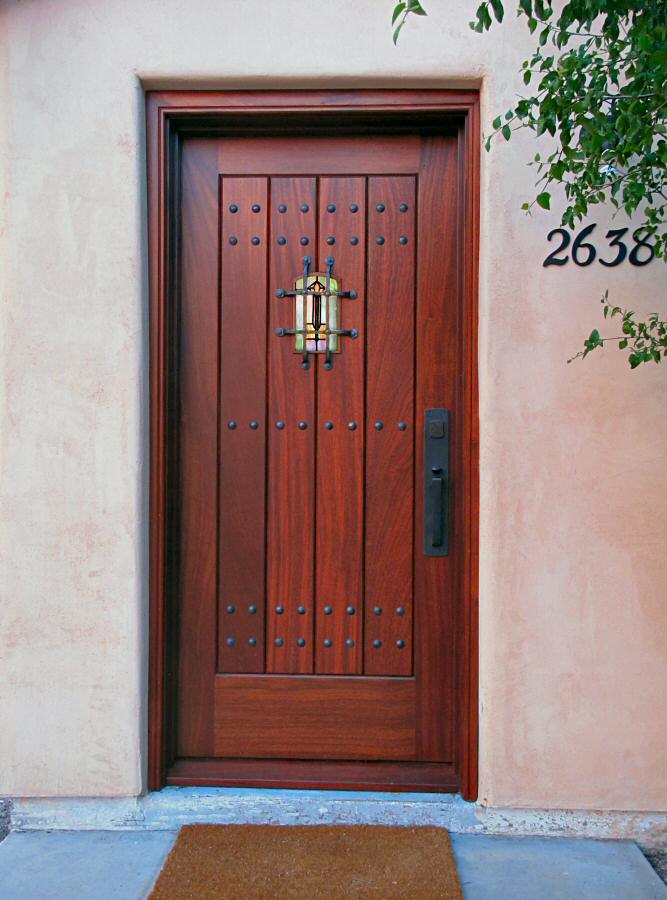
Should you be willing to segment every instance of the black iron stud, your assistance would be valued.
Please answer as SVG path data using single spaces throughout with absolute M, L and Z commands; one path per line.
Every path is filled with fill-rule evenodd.
M 373 647 L 376 648 L 376 649 L 381 647 L 383 645 L 382 644 L 381 640 L 377 639 L 373 641 Z
M 354 640 L 350 638 L 346 639 L 345 643 L 347 647 L 352 648 L 354 645 Z
M 286 293 L 284 289 L 280 288 L 276 290 L 276 297 L 279 298 L 284 298 Z
M 305 606 L 301 605 L 300 604 L 297 608 L 297 610 L 298 614 L 303 615 L 306 613 L 306 609 Z
M 380 421 L 376 421 L 374 426 L 377 431 L 378 429 L 378 431 L 383 429 L 383 423 Z
M 358 212 L 359 208 L 359 206 L 355 203 L 354 203 L 350 205 L 350 210 L 353 214 L 354 213 Z
M 358 295 L 357 292 L 358 291 L 352 290 L 349 293 L 350 300 L 351 299 L 356 299 Z
M 375 606 L 373 611 L 375 615 L 381 615 L 382 613 L 382 609 L 383 608 Z
M 382 236 L 380 236 L 376 238 L 376 243 L 380 245 L 383 245 L 385 242 L 385 238 Z
M 396 611 L 399 616 L 404 616 L 405 614 L 405 608 L 401 607 L 398 607 Z
M 256 246 L 260 244 L 260 238 L 257 236 L 253 236 L 251 240 L 252 245 L 254 245 Z
M 326 240 L 327 245 L 331 245 L 335 244 L 335 237 L 331 236 L 328 236 Z
M 310 367 L 310 363 L 308 360 L 304 360 L 301 364 L 302 369 L 308 370 Z
M 376 207 L 377 211 L 381 213 L 385 211 L 385 206 L 383 203 L 379 203 Z
M 227 645 L 230 646 L 230 647 L 235 645 L 235 638 L 233 637 L 228 637 L 226 641 Z
M 328 615 L 332 614 L 333 610 L 332 606 L 328 605 L 327 604 L 324 608 L 324 612 L 327 616 Z
M 300 208 L 302 212 L 306 213 L 309 211 L 309 207 L 308 204 L 304 203 L 300 206 Z
M 357 339 L 359 334 L 358 330 L 354 328 L 350 330 L 350 332 L 349 336 L 353 339 Z
M 396 646 L 400 649 L 404 648 L 405 646 L 405 641 L 401 640 L 397 640 L 396 642 Z
M 259 427 L 259 422 L 255 420 L 253 420 L 249 423 L 249 427 L 254 430 L 258 429 Z
M 327 211 L 331 213 L 335 212 L 336 211 L 336 207 L 335 204 L 331 203 L 327 205 Z
M 276 646 L 281 647 L 283 646 L 284 642 L 285 641 L 281 638 L 277 638 L 274 642 Z
M 229 244 L 232 245 L 236 245 L 238 242 L 238 240 L 236 236 L 231 236 L 229 239 Z
M 325 427 L 327 430 L 331 430 L 335 427 L 334 426 L 333 422 L 329 421 L 328 421 L 326 422 L 325 423 Z
M 407 429 L 407 424 L 404 422 L 399 422 L 398 425 L 399 430 L 404 431 Z
M 297 644 L 300 648 L 301 647 L 305 646 L 306 642 L 304 638 L 298 638 L 297 640 Z
M 328 648 L 332 646 L 332 640 L 328 638 L 326 639 L 324 639 L 323 644 L 324 642 L 324 646 Z
M 359 242 L 359 238 L 356 236 L 352 236 L 350 240 L 350 242 L 351 244 L 356 246 Z
M 254 203 L 251 208 L 254 213 L 259 213 L 261 210 L 261 205 Z
M 346 609 L 347 614 L 350 615 L 354 615 L 355 611 L 355 607 L 350 605 Z
M 298 425 L 298 426 L 300 430 L 304 430 L 307 429 L 308 425 L 308 423 L 304 421 L 300 421 Z
M 408 239 L 407 236 L 400 236 L 399 241 L 399 242 L 401 245 L 405 245 L 408 243 Z
M 278 207 L 278 211 L 281 213 L 285 213 L 287 211 L 287 207 L 286 205 L 281 203 Z
M 408 209 L 409 208 L 407 203 L 401 203 L 399 207 L 399 210 L 402 212 L 406 212 Z
M 348 423 L 348 426 L 349 430 L 353 430 L 352 431 L 357 429 L 357 423 L 353 421 L 352 421 Z
M 309 241 L 308 237 L 304 236 L 300 239 L 301 246 L 302 245 L 304 246 L 308 245 Z
M 237 428 L 237 424 L 235 420 L 230 420 L 228 423 L 228 427 L 230 430 L 234 430 Z
M 285 245 L 287 241 L 287 239 L 283 236 L 279 236 L 277 239 L 277 243 L 280 245 Z
M 254 603 L 248 607 L 248 612 L 251 614 L 256 614 L 257 612 L 257 607 Z
M 280 615 L 284 613 L 284 608 L 282 605 L 278 605 L 277 607 L 276 605 L 276 612 L 279 616 Z
M 226 610 L 228 613 L 232 614 L 236 611 L 236 607 L 232 604 L 228 604 L 230 605 L 227 605 Z
M 248 644 L 252 647 L 256 646 L 257 642 L 256 638 L 252 637 L 248 639 Z
M 285 422 L 281 420 L 276 422 L 276 428 L 279 430 L 283 430 L 285 427 Z
M 238 211 L 238 207 L 237 204 L 233 203 L 229 205 L 229 211 L 233 214 L 234 214 Z

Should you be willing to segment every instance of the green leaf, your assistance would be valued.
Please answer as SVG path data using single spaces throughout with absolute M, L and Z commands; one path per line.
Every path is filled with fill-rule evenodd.
M 392 18 L 392 25 L 394 25 L 397 19 L 406 8 L 406 2 L 399 2 L 395 7 L 393 11 Z
M 550 209 L 550 204 L 551 196 L 549 192 L 543 192 L 537 195 L 536 200 L 537 204 L 542 208 L 548 210 Z
M 493 120 L 492 125 L 493 129 L 496 130 L 500 129 L 502 123 L 502 119 L 501 116 L 498 116 Z
M 398 38 L 402 29 L 404 24 L 405 24 L 403 20 L 395 30 L 393 34 L 393 41 L 394 45 L 397 45 Z
M 509 125 L 505 124 L 503 127 L 501 132 L 506 141 L 509 141 L 511 137 L 511 129 Z
M 498 22 L 502 22 L 504 17 L 504 9 L 501 0 L 490 0 L 491 5 L 496 19 Z

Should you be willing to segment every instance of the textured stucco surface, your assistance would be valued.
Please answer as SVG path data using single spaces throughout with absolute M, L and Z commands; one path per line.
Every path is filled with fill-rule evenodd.
M 2 316 L 1 524 L 0 791 L 13 795 L 131 795 L 141 791 L 145 741 L 147 402 L 147 326 L 143 88 L 158 87 L 400 86 L 481 84 L 484 122 L 508 105 L 519 86 L 518 54 L 531 46 L 511 14 L 502 28 L 480 37 L 466 28 L 475 3 L 429 3 L 432 15 L 407 27 L 396 50 L 390 40 L 388 0 L 293 0 L 289 3 L 157 0 L 20 0 L 0 3 L 1 242 Z M 536 151 L 532 141 L 519 140 L 482 157 L 480 297 L 481 529 L 480 599 L 481 703 L 480 800 L 498 806 L 656 810 L 667 802 L 664 750 L 667 704 L 664 688 L 667 509 L 663 501 L 667 437 L 665 374 L 657 367 L 629 374 L 613 352 L 570 367 L 564 362 L 599 319 L 598 297 L 607 286 L 615 299 L 647 311 L 664 297 L 665 267 L 540 267 L 557 214 L 541 212 L 528 219 L 518 208 L 531 189 L 531 173 L 522 165 Z M 324 34 L 336 53 L 297 52 L 305 31 Z

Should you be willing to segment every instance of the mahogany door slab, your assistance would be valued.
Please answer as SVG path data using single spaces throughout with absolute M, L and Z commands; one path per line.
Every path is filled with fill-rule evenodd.
M 461 241 L 468 208 L 459 131 L 414 133 L 185 136 L 178 146 L 177 175 L 180 217 L 173 224 L 177 261 L 172 274 L 177 303 L 172 320 L 170 399 L 172 438 L 167 454 L 171 477 L 168 560 L 172 608 L 164 659 L 169 686 L 164 713 L 168 783 L 324 785 L 456 790 L 463 786 L 469 712 L 462 691 L 469 667 L 467 588 L 472 548 L 464 513 L 471 489 L 468 393 L 462 389 L 471 365 L 462 302 L 466 273 Z M 346 330 L 329 365 L 325 355 L 312 353 L 306 366 L 292 335 L 278 335 L 295 324 L 295 298 L 278 296 L 293 288 L 306 259 L 311 272 L 330 270 L 341 281 L 340 328 Z M 434 408 L 449 410 L 451 477 L 448 505 L 449 555 L 424 554 L 424 411 Z

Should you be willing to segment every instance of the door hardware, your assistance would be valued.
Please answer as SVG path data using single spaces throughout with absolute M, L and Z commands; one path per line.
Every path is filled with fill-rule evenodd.
M 450 430 L 448 410 L 435 408 L 425 410 L 424 431 L 425 444 L 424 455 L 424 554 L 428 556 L 447 556 L 449 552 L 449 503 L 450 499 L 449 444 Z

